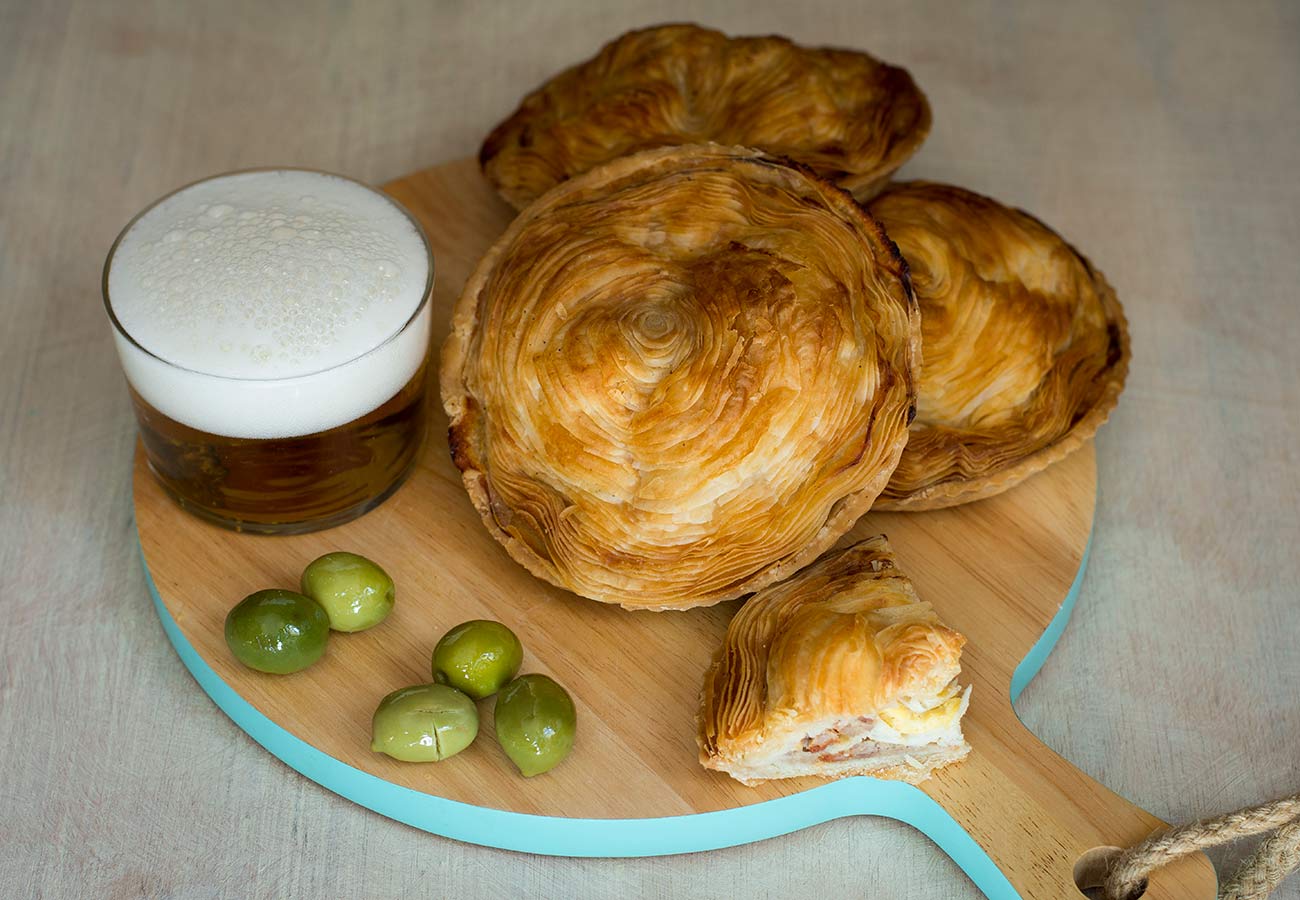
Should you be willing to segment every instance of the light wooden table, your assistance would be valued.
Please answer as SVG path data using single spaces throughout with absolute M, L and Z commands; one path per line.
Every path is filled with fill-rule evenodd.
M 631 25 L 691 17 L 738 32 L 783 32 L 803 41 L 858 45 L 910 68 L 934 104 L 935 131 L 903 174 L 955 181 L 1034 211 L 1086 250 L 1117 285 L 1133 325 L 1134 363 L 1127 393 L 1099 440 L 1100 498 L 1092 563 L 1073 623 L 1018 709 L 1036 733 L 1087 772 L 1167 820 L 1212 814 L 1300 789 L 1300 97 L 1300 7 L 1293 2 L 1138 4 L 823 2 L 532 3 L 134 4 L 3 1 L 0 11 L 0 895 L 17 897 L 796 896 L 966 897 L 975 893 L 960 871 L 915 832 L 886 820 L 844 820 L 757 845 L 683 858 L 589 861 L 529 857 L 454 843 L 418 832 L 349 804 L 282 766 L 231 724 L 192 681 L 165 640 L 146 596 L 131 521 L 128 483 L 134 427 L 98 295 L 100 265 L 116 230 L 140 207 L 181 182 L 233 167 L 286 163 L 334 169 L 375 182 L 473 152 L 482 134 L 537 82 Z M 1300 898 L 1293 881 L 1278 896 Z

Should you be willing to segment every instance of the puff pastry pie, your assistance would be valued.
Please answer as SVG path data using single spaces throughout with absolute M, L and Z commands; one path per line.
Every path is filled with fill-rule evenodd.
M 785 777 L 869 775 L 918 783 L 938 768 L 964 758 L 970 750 L 959 728 L 970 694 L 956 684 L 964 637 L 941 624 L 928 603 L 919 600 L 911 582 L 901 571 L 883 534 L 829 555 L 791 579 L 755 594 L 733 619 L 703 685 L 698 736 L 701 763 L 748 784 Z
M 699 145 L 654 150 L 619 159 L 563 183 L 521 213 L 481 261 L 463 289 L 443 351 L 441 384 L 454 460 L 489 531 L 530 572 L 586 597 L 634 608 L 686 608 L 734 598 L 780 579 L 811 561 L 851 527 L 883 488 L 907 437 L 920 337 L 919 317 L 900 256 L 879 227 L 846 193 L 792 165 L 746 149 Z
M 1126 321 L 1119 300 L 1102 274 L 1060 236 L 1034 217 L 959 187 L 912 181 L 890 186 L 868 206 L 906 257 L 922 314 L 924 365 L 919 382 L 918 413 L 898 467 L 875 507 L 879 509 L 927 509 L 954 505 L 998 494 L 1078 448 L 1105 422 L 1124 385 L 1130 354 Z
M 482 145 L 479 160 L 486 175 L 506 200 L 520 209 L 555 184 L 612 158 L 656 146 L 709 142 L 754 147 L 801 162 L 865 200 L 917 150 L 929 132 L 931 118 L 927 100 L 904 69 L 884 64 L 864 52 L 799 46 L 780 36 L 727 38 L 722 32 L 680 23 L 629 32 L 606 45 L 595 57 L 559 74 L 525 97 L 517 111 L 495 128 Z

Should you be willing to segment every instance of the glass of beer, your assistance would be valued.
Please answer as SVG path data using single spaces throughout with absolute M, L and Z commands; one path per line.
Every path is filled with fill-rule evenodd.
M 212 522 L 241 531 L 283 534 L 311 531 L 343 523 L 373 508 L 396 490 L 414 463 L 426 429 L 424 400 L 433 264 L 428 242 L 416 220 L 391 198 L 350 178 L 304 169 L 259 169 L 220 175 L 181 188 L 143 211 L 127 225 L 109 252 L 102 287 L 149 467 L 165 491 L 185 509 Z

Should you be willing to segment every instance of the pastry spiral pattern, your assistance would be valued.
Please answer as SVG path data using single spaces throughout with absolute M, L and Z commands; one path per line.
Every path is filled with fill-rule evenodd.
M 880 509 L 924 509 L 955 505 L 999 493 L 1078 448 L 1105 422 L 1123 387 L 1130 355 L 1126 321 L 1115 293 L 1100 272 L 1055 232 L 1028 214 L 958 187 L 922 182 L 893 184 L 868 205 L 907 259 L 922 316 L 924 366 L 918 385 L 918 412 L 898 467 L 876 505 Z
M 799 46 L 782 37 L 729 37 L 718 31 L 682 23 L 632 31 L 605 45 L 596 56 L 555 76 L 524 98 L 517 110 L 490 133 L 479 152 L 484 173 L 508 202 L 520 209 L 556 183 L 618 156 L 658 146 L 709 142 L 754 147 L 799 161 L 863 199 L 873 195 L 918 148 L 930 130 L 929 104 L 906 70 L 883 63 L 864 52 Z
M 442 389 L 454 459 L 486 526 L 516 560 L 540 577 L 583 596 L 632 608 L 687 608 L 739 597 L 798 569 L 832 544 L 871 505 L 897 462 L 911 414 L 921 331 L 904 264 L 879 227 L 848 195 L 804 170 L 753 150 L 701 145 L 655 150 L 619 159 L 560 185 L 524 211 L 482 259 L 458 301 L 442 361 Z

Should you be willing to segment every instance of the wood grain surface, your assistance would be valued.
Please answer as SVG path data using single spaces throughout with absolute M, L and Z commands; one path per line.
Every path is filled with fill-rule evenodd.
M 527 814 L 603 819 L 677 816 L 746 806 L 822 785 L 819 779 L 794 779 L 747 787 L 698 765 L 694 723 L 704 674 L 739 603 L 675 613 L 632 612 L 588 601 L 537 580 L 510 558 L 482 525 L 451 460 L 434 365 L 428 382 L 429 437 L 406 484 L 378 509 L 343 527 L 281 539 L 235 534 L 181 511 L 151 475 L 141 448 L 134 467 L 134 511 L 145 563 L 166 606 L 189 643 L 226 684 L 277 725 L 336 760 L 405 788 L 469 804 Z M 933 604 L 941 620 L 967 636 L 961 681 L 973 689 L 964 729 L 972 745 L 972 757 L 922 786 L 984 847 L 1025 900 L 1055 900 L 1072 885 L 1076 861 L 1093 847 L 1133 845 L 1163 824 L 1082 774 L 1029 734 L 1010 705 L 1012 673 L 1050 624 L 1077 576 L 1091 530 L 1096 492 L 1095 453 L 1091 445 L 1006 493 L 979 503 L 925 513 L 869 513 L 840 544 L 887 533 L 920 596 Z M 480 741 L 451 761 L 435 766 L 402 764 L 369 750 L 369 720 L 379 699 L 396 688 L 429 681 L 429 656 L 438 637 L 459 622 L 483 617 L 503 621 L 521 635 L 526 647 L 524 670 L 548 673 L 572 690 L 579 713 L 579 740 L 566 763 L 542 778 L 520 779 L 493 741 L 491 716 L 483 715 Z M 267 676 L 239 665 L 224 643 L 224 617 L 237 599 L 268 586 L 294 586 L 305 563 L 337 548 L 361 553 L 381 563 L 399 586 L 400 601 L 389 619 L 370 633 L 333 639 L 325 659 L 293 678 Z M 407 176 L 386 186 L 423 223 L 439 271 L 432 297 L 433 346 L 442 346 L 463 284 L 481 255 L 514 217 L 468 158 Z M 1215 881 L 1207 860 L 1200 858 L 1151 877 L 1149 900 L 1213 900 Z
M 186 673 L 162 634 L 146 596 L 131 522 L 130 475 L 134 425 L 97 292 L 104 253 L 124 221 L 157 196 L 189 180 L 233 167 L 280 163 L 335 169 L 376 183 L 475 151 L 479 139 L 534 84 L 628 27 L 689 17 L 736 32 L 784 32 L 799 40 L 861 46 L 910 69 L 934 105 L 935 130 L 901 175 L 953 181 L 1033 211 L 1086 251 L 1116 285 L 1132 324 L 1135 358 L 1125 397 L 1096 443 L 1100 486 L 1093 557 L 1077 611 L 1053 657 L 1016 706 L 1027 726 L 1086 773 L 1166 820 L 1189 820 L 1294 791 L 1300 784 L 1300 623 L 1300 363 L 1300 253 L 1300 8 L 1290 1 L 1163 4 L 809 0 L 803 3 L 716 2 L 498 4 L 399 2 L 153 4 L 0 0 L 0 655 L 0 893 L 17 897 L 786 896 L 809 893 L 914 898 L 977 896 L 959 870 L 911 829 L 880 819 L 843 820 L 764 843 L 702 855 L 642 860 L 565 860 L 506 853 L 438 839 L 361 810 L 284 768 L 223 717 Z M 1247 847 L 1215 856 L 1229 866 Z M 1276 896 L 1300 898 L 1294 881 Z

